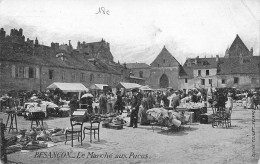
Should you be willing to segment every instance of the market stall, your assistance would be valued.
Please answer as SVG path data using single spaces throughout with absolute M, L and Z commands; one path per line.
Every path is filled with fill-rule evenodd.
M 152 91 L 153 89 L 146 85 L 147 86 L 142 86 L 141 85 L 140 90 L 145 91 Z
M 58 88 L 59 89 L 64 92 L 71 92 L 78 93 L 78 97 L 80 100 L 81 92 L 88 92 L 89 90 L 89 89 L 85 87 L 82 83 L 63 83 L 55 82 L 53 83 L 47 87 L 47 89 L 52 90 L 54 90 Z
M 98 96 L 100 93 L 100 91 L 104 91 L 104 87 L 109 87 L 109 85 L 105 84 L 94 84 L 90 86 L 90 88 L 92 92 L 94 95 L 94 97 L 98 97 Z
M 120 82 L 116 87 L 116 88 L 121 89 L 122 88 L 126 90 L 130 90 L 135 88 L 139 88 L 142 87 L 142 86 L 136 83 L 130 83 Z
M 205 103 L 203 102 L 196 103 L 192 102 L 187 102 L 189 103 L 182 103 L 175 109 L 178 111 L 183 111 L 192 112 L 192 118 L 192 122 L 196 122 L 199 121 L 201 113 L 202 114 L 207 113 L 207 109 Z

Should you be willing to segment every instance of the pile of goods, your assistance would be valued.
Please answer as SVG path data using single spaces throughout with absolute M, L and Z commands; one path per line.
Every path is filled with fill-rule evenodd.
M 169 111 L 163 108 L 154 108 L 147 110 L 147 119 L 151 121 L 152 122 L 157 122 L 160 124 L 158 125 L 167 126 L 174 126 L 178 127 L 183 123 L 187 122 L 189 119 L 190 115 L 186 115 L 185 113 L 181 112 Z
M 191 102 L 187 103 L 181 103 L 179 107 L 183 108 L 192 109 L 197 109 L 202 108 L 206 105 L 203 103 L 198 103 Z
M 33 127 L 31 130 L 23 129 L 20 130 L 20 134 L 16 136 L 13 136 L 7 139 L 6 140 L 7 145 L 6 146 L 6 153 L 8 154 L 19 151 L 24 150 L 32 150 L 44 148 L 53 146 L 55 146 L 49 143 L 51 141 L 51 137 L 56 135 L 60 135 L 64 134 L 64 129 L 51 129 L 45 130 L 47 129 L 45 125 L 43 126 Z
M 118 129 L 123 129 L 123 124 L 124 126 L 125 121 L 122 116 L 119 115 L 117 116 L 104 117 L 102 118 L 103 124 L 102 122 L 102 127 L 107 128 L 115 129 L 120 130 Z
M 43 126 L 33 127 L 33 128 L 29 130 L 25 129 L 21 129 L 19 135 L 10 137 L 6 139 L 5 138 L 6 144 L 6 153 L 8 154 L 13 153 L 19 151 L 26 151 L 44 148 L 51 147 L 55 145 L 52 142 L 52 138 L 56 136 L 59 136 L 64 135 L 65 131 L 65 129 L 56 128 L 48 129 L 47 125 L 45 123 Z

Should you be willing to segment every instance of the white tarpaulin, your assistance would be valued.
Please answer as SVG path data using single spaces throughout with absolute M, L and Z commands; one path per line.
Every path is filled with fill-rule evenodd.
M 103 90 L 104 85 L 105 86 L 109 86 L 106 84 L 93 84 L 90 88 L 90 89 L 95 90 Z
M 120 82 L 117 86 L 117 88 L 123 88 L 128 89 L 139 88 L 142 86 L 136 83 L 128 83 Z
M 66 92 L 82 92 L 84 91 L 88 92 L 90 90 L 83 85 L 84 84 L 78 83 L 60 83 L 54 82 L 56 83 L 52 83 L 49 87 L 48 85 L 47 89 L 54 90 L 57 88 L 58 88 L 63 91 Z
M 139 90 L 147 91 L 151 91 L 152 89 L 148 86 L 143 86 L 139 88 L 141 89 Z

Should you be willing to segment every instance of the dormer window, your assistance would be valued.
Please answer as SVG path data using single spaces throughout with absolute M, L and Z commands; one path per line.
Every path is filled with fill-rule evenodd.
M 63 62 L 65 60 L 65 56 L 64 53 L 60 53 L 56 54 L 56 57 L 61 59 Z

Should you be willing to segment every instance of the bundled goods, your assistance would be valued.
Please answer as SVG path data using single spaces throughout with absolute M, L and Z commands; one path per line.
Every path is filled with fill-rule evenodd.
M 198 103 L 190 102 L 188 103 L 181 103 L 180 107 L 191 109 L 195 109 L 202 108 L 204 107 L 204 103 Z
M 7 147 L 13 145 L 15 145 L 17 141 L 17 137 L 15 136 L 13 136 L 7 139 L 6 140 L 6 145 Z
M 176 119 L 172 119 L 172 124 L 176 126 L 177 127 L 179 127 L 181 125 L 181 121 Z
M 31 142 L 29 143 L 25 146 L 22 147 L 22 150 L 33 150 L 37 149 L 46 148 L 48 145 L 45 143 L 40 143 L 36 142 L 36 143 Z
M 22 145 L 18 144 L 10 146 L 9 145 L 6 149 L 6 154 L 9 154 L 14 153 L 18 151 L 21 151 L 22 149 Z
M 173 126 L 173 125 L 178 127 L 182 124 L 181 123 L 185 121 L 186 117 L 185 115 L 184 117 L 184 113 L 172 111 L 167 111 L 166 109 L 160 108 L 153 108 L 148 110 L 147 111 L 147 119 L 151 121 L 157 121 L 159 124 L 169 126 Z
M 123 129 L 123 124 L 118 124 L 120 125 L 117 124 L 109 123 L 108 126 L 109 124 L 108 128 L 113 129 L 114 129 L 118 130 Z
M 124 118 L 120 116 L 116 116 L 116 117 L 112 119 L 112 123 L 116 125 L 120 125 L 125 123 L 124 119 L 122 119 Z

